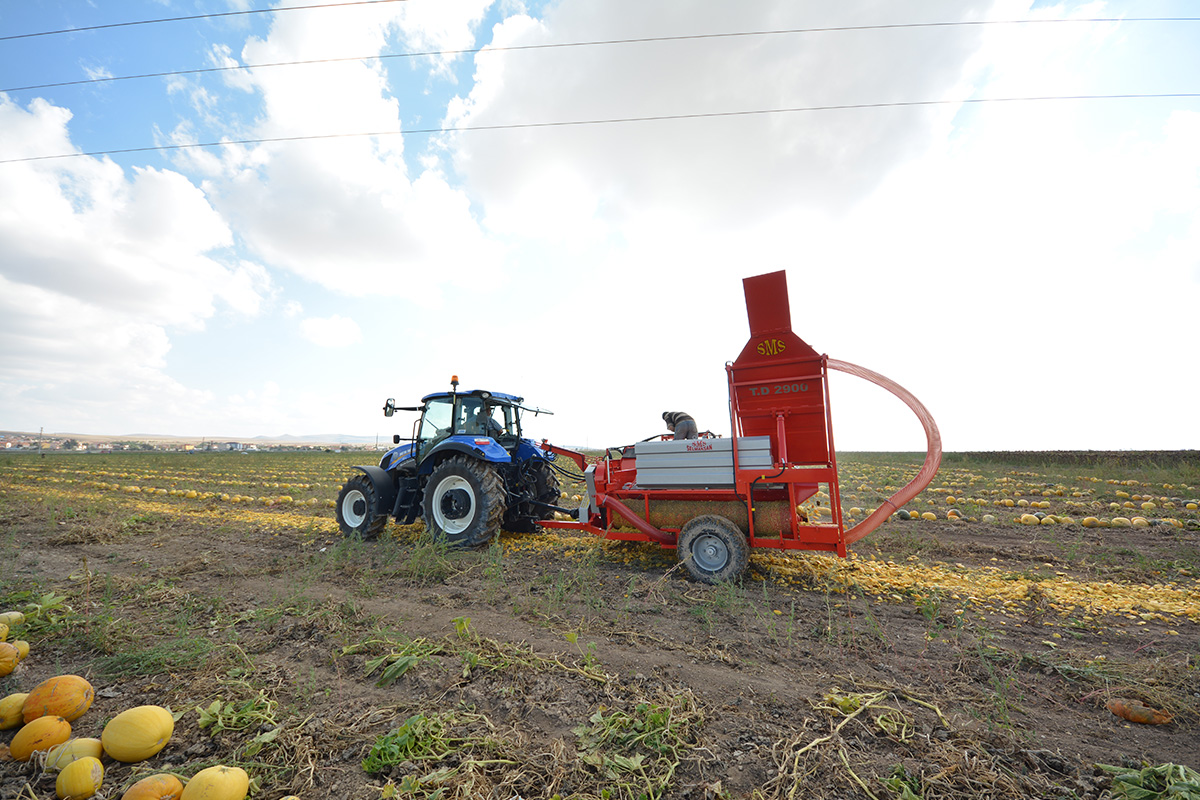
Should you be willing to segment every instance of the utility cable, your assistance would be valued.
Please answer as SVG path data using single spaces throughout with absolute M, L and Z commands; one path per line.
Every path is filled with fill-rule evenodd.
M 118 76 L 109 76 L 5 88 L 0 88 L 0 92 L 14 92 L 140 79 L 203 74 L 231 71 L 332 63 L 377 61 L 400 58 L 439 57 L 568 48 L 748 37 L 911 28 L 1059 23 L 1174 22 L 1199 22 L 1200 17 L 1097 18 L 910 23 L 768 30 L 617 39 L 504 46 L 488 46 L 473 48 L 340 57 L 188 69 Z M 295 8 L 307 8 L 320 6 L 304 6 Z
M 263 144 L 343 138 L 353 138 L 546 128 L 739 117 L 808 112 L 935 106 L 962 104 L 1095 100 L 1200 98 L 1200 92 L 1185 93 L 1144 93 L 1010 97 L 883 102 L 698 113 L 580 120 L 457 126 L 439 128 L 320 134 L 150 146 L 0 159 L 0 164 L 28 162 L 44 160 L 229 146 Z
M 403 2 L 407 0 L 347 0 L 343 2 L 331 2 L 318 4 L 210 13 L 195 15 L 130 21 L 12 35 L 0 36 L 1 41 L 92 31 L 115 28 L 136 26 L 169 22 L 190 21 L 205 19 L 287 11 L 376 4 L 380 3 Z

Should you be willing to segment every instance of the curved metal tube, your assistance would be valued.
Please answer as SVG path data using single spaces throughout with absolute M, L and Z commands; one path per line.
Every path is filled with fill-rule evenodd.
M 610 509 L 620 515 L 641 533 L 662 544 L 672 546 L 676 544 L 676 537 L 654 527 L 634 513 L 620 501 L 609 495 L 604 495 L 599 498 L 599 504 Z
M 921 468 L 913 479 L 880 505 L 874 512 L 861 522 L 845 532 L 844 541 L 848 545 L 861 539 L 874 530 L 903 505 L 924 490 L 932 480 L 939 468 L 942 452 L 941 437 L 935 421 L 921 402 L 897 383 L 871 370 L 846 362 L 828 359 L 827 367 L 863 378 L 887 390 L 899 398 L 914 411 L 924 428 L 927 439 L 927 455 Z

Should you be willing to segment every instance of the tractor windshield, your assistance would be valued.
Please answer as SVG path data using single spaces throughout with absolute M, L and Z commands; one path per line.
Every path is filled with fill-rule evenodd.
M 453 412 L 453 403 L 450 397 L 432 399 L 426 404 L 418 436 L 418 450 L 423 450 L 433 442 L 439 440 L 452 432 Z

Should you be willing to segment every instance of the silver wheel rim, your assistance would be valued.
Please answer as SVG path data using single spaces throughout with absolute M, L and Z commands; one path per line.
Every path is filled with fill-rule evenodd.
M 366 498 L 362 491 L 355 489 L 346 493 L 343 499 L 342 506 L 342 517 L 345 523 L 351 528 L 358 528 L 366 521 L 367 515 L 366 511 L 367 503 Z M 354 508 L 359 501 L 363 503 L 364 513 L 360 514 L 355 513 Z
M 474 520 L 476 509 L 475 495 L 469 482 L 458 476 L 449 476 L 440 482 L 436 487 L 433 498 L 433 514 L 435 523 L 439 529 L 449 534 L 459 534 L 466 530 Z M 469 509 L 464 516 L 457 518 L 447 517 L 443 510 L 443 500 L 448 493 L 457 490 L 464 491 L 470 500 Z
M 723 540 L 716 536 L 709 534 L 705 534 L 698 537 L 691 546 L 691 554 L 696 565 L 707 572 L 718 572 L 726 566 L 730 558 L 729 551 Z

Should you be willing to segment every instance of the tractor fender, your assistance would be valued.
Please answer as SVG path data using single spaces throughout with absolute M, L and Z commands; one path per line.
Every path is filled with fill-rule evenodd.
M 462 454 L 472 458 L 492 463 L 511 463 L 511 457 L 507 451 L 492 439 L 480 436 L 469 443 L 455 439 L 450 439 L 443 441 L 425 455 L 421 462 L 419 472 L 422 476 L 430 474 L 435 466 L 447 457 L 453 454 Z
M 373 486 L 376 502 L 375 512 L 379 514 L 390 514 L 395 504 L 397 492 L 397 483 L 392 474 L 377 466 L 355 466 L 351 468 L 361 472 L 369 478 Z

